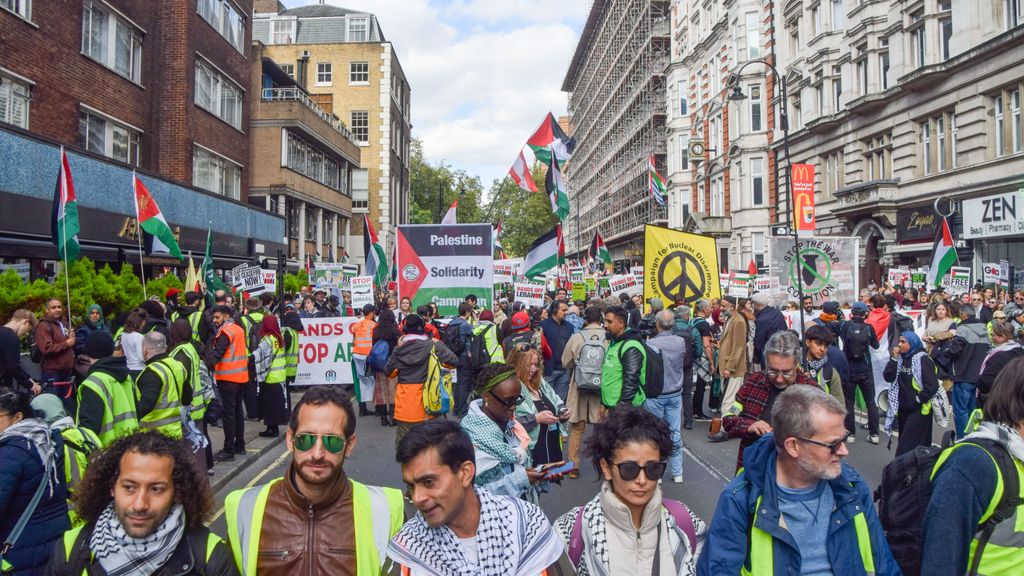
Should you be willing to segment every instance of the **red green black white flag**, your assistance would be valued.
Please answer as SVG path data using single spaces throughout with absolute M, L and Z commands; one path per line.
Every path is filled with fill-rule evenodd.
M 145 185 L 133 171 L 133 187 L 136 213 L 141 232 L 146 234 L 145 242 L 147 247 L 147 253 L 151 254 L 158 253 L 169 254 L 181 260 L 183 256 L 173 232 L 167 223 L 158 205 Z
M 62 145 L 60 149 L 60 165 L 54 195 L 53 212 L 51 222 L 51 234 L 53 243 L 57 247 L 59 259 L 69 262 L 76 260 L 80 252 L 80 246 L 78 236 L 80 229 L 75 191 L 68 158 Z
M 549 165 L 553 151 L 559 162 L 564 162 L 570 159 L 576 145 L 575 140 L 566 135 L 550 111 L 538 128 L 526 143 L 531 148 L 538 161 Z
M 662 207 L 666 206 L 666 188 L 665 181 L 657 171 L 655 161 L 655 156 L 651 154 L 649 161 L 649 184 L 650 192 L 657 204 Z
M 927 284 L 929 288 L 940 287 L 942 279 L 958 261 L 951 233 L 947 220 L 944 216 L 941 220 L 941 224 L 936 231 L 936 235 L 933 244 L 933 253 L 931 263 L 927 275 Z

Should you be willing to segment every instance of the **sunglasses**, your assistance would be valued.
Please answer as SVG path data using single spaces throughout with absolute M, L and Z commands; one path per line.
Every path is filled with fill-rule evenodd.
M 641 470 L 643 470 L 648 480 L 655 481 L 661 479 L 666 469 L 667 465 L 666 461 L 654 462 L 650 462 L 642 466 L 635 462 L 629 461 L 618 463 L 612 463 L 618 470 L 620 477 L 626 481 L 631 481 L 637 478 Z
M 520 405 L 525 401 L 525 397 L 521 395 L 514 397 L 510 399 L 504 399 L 500 398 L 492 393 L 491 395 L 496 401 L 507 409 L 511 410 Z
M 849 432 L 841 438 L 831 443 L 827 443 L 800 437 L 795 437 L 797 440 L 823 447 L 828 448 L 831 454 L 835 455 L 839 447 L 842 446 L 851 435 Z
M 315 447 L 318 437 L 321 441 L 324 449 L 333 454 L 341 453 L 345 448 L 347 442 L 346 438 L 342 436 L 325 434 L 321 435 L 315 434 L 303 433 L 293 435 L 293 445 L 298 451 L 305 452 L 310 450 Z

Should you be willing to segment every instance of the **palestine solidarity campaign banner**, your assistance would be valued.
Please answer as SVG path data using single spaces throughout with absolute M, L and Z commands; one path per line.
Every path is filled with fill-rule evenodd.
M 490 224 L 453 224 L 449 225 L 399 225 L 397 232 L 397 261 L 399 298 L 410 297 L 413 309 L 420 305 L 435 302 L 442 316 L 457 315 L 459 305 L 469 293 L 476 295 L 480 309 L 490 309 L 492 305 L 493 281 L 493 258 L 492 229 Z

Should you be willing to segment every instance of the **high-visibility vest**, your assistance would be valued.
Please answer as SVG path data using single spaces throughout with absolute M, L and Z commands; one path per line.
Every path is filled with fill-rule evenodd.
M 97 435 L 102 448 L 106 448 L 118 438 L 133 433 L 139 426 L 136 408 L 136 389 L 130 377 L 119 382 L 112 376 L 104 372 L 97 371 L 89 374 L 79 387 L 77 403 L 81 409 L 81 391 L 86 388 L 92 391 L 103 401 L 104 409 L 101 426 Z M 76 423 L 80 421 L 80 417 L 76 417 Z
M 246 344 L 246 335 L 243 328 L 232 322 L 224 324 L 220 331 L 228 336 L 230 344 L 224 356 L 215 366 L 215 380 L 244 384 L 248 382 L 248 358 Z
M 386 550 L 391 537 L 398 532 L 404 522 L 404 507 L 400 490 L 365 485 L 350 479 L 353 495 L 353 513 L 357 576 L 378 576 L 386 557 Z M 225 512 L 229 541 L 236 564 L 242 576 L 254 576 L 257 570 L 259 546 L 264 514 L 270 491 L 273 485 L 283 480 L 279 478 L 267 484 L 230 492 L 225 501 Z
M 497 328 L 494 324 L 489 322 L 485 323 L 482 322 L 474 328 L 473 333 L 475 337 L 482 333 L 484 334 L 484 339 L 485 349 L 489 357 L 486 363 L 495 362 L 502 362 L 504 358 L 502 352 L 500 345 L 497 340 Z
M 251 352 L 255 350 L 258 345 L 259 341 L 250 341 L 249 338 L 253 331 L 253 327 L 261 324 L 264 317 L 265 313 L 261 311 L 256 311 L 245 315 L 241 319 L 242 326 L 246 335 L 247 350 Z
M 741 576 L 772 576 L 777 573 L 774 564 L 774 539 L 772 535 L 757 527 L 758 514 L 762 513 L 761 504 L 761 499 L 759 495 L 755 508 L 753 521 L 750 525 L 749 543 L 749 552 L 750 568 L 744 563 L 741 568 Z M 859 553 L 865 573 L 871 575 L 875 573 L 875 567 L 869 531 L 865 514 L 863 509 L 853 517 Z
M 124 328 L 125 327 L 121 326 L 114 332 L 113 337 L 114 342 L 115 346 L 119 346 L 121 337 L 124 332 Z
M 285 350 L 286 368 L 286 378 L 294 378 L 297 374 L 298 359 L 299 339 L 299 333 L 293 329 L 285 326 L 282 330 L 282 334 L 285 338 L 286 346 Z
M 68 488 L 69 498 L 71 493 L 78 485 L 83 477 L 89 462 L 90 454 L 102 448 L 100 439 L 93 431 L 86 428 L 68 427 L 61 431 L 61 435 L 64 441 L 64 460 L 65 478 Z
M 186 372 L 186 380 L 189 384 L 192 392 L 192 400 L 190 406 L 190 415 L 193 421 L 202 421 L 204 415 L 207 407 L 206 401 L 201 392 L 202 386 L 200 371 L 200 359 L 197 351 L 194 345 L 190 341 L 176 346 L 169 355 L 180 362 L 180 356 L 184 356 L 188 358 L 191 369 Z
M 286 381 L 287 361 L 284 348 L 273 335 L 269 335 L 264 336 L 264 340 L 268 340 L 272 351 L 272 359 L 266 375 L 265 383 L 270 384 L 280 384 Z
M 353 336 L 353 346 L 352 350 L 353 354 L 369 355 L 372 349 L 372 332 L 376 325 L 374 320 L 364 319 L 351 325 L 350 330 Z
M 922 404 L 921 409 L 921 415 L 928 415 L 931 413 L 932 403 L 932 399 Z M 912 386 L 915 391 L 919 392 L 923 391 L 923 387 L 912 376 Z M 945 391 L 940 390 L 941 393 Z
M 159 396 L 156 403 L 151 411 L 140 419 L 140 428 L 155 429 L 170 437 L 179 439 L 183 437 L 183 431 L 181 421 L 181 412 L 182 406 L 181 399 L 183 386 L 187 376 L 182 363 L 169 357 L 147 364 L 146 368 L 139 374 L 140 379 L 148 370 L 156 373 L 162 384 Z
M 191 339 L 197 343 L 201 343 L 199 332 L 199 327 L 202 320 L 202 311 L 197 310 L 188 316 L 187 320 L 191 329 Z
M 63 535 L 62 541 L 66 564 L 71 561 L 71 553 L 75 549 L 79 539 L 82 535 L 82 531 L 85 525 L 83 524 L 66 531 Z M 212 532 L 208 532 L 205 557 L 202 563 L 204 565 L 209 562 L 217 545 L 223 542 L 221 538 Z M 87 576 L 90 568 L 86 567 L 83 571 L 82 576 Z M 205 566 L 199 573 L 205 573 Z M 199 559 L 195 558 L 196 563 L 199 564 Z M 90 551 L 90 557 L 94 556 Z

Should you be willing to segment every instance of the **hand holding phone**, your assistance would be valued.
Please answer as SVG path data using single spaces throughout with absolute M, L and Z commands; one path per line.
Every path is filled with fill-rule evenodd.
M 543 479 L 548 481 L 560 479 L 564 475 L 574 470 L 575 468 L 575 463 L 571 461 L 566 462 L 557 462 L 544 465 L 539 468 L 541 471 L 545 472 Z

